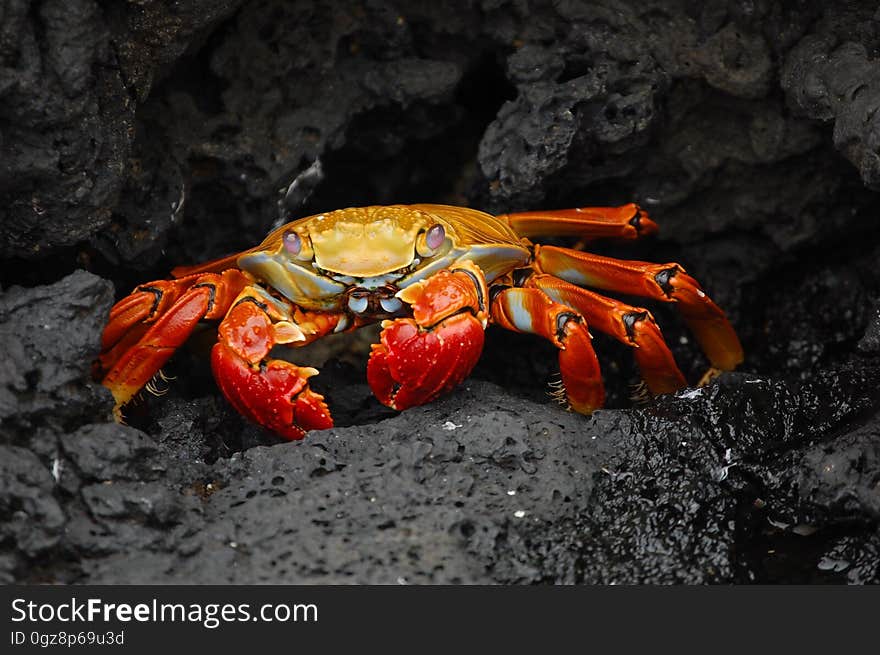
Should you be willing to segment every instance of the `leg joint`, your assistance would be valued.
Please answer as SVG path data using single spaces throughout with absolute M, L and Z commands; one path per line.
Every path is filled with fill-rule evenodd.
M 583 318 L 578 314 L 571 312 L 564 311 L 557 314 L 555 321 L 556 321 L 556 338 L 561 342 L 566 337 L 566 333 L 565 329 L 570 320 L 579 323 L 583 322 Z
M 670 298 L 673 296 L 675 290 L 672 284 L 672 280 L 682 269 L 676 264 L 660 271 L 654 275 L 654 280 L 660 287 L 666 296 Z
M 622 320 L 627 336 L 632 342 L 636 342 L 636 324 L 641 321 L 647 320 L 649 316 L 647 311 L 641 310 L 643 311 L 631 311 L 626 313 L 622 316 Z
M 149 318 L 152 318 L 158 309 L 163 295 L 163 291 L 157 287 L 153 287 L 148 285 L 137 287 L 136 291 L 151 293 L 154 295 L 153 301 L 149 313 Z
M 205 288 L 209 289 L 209 300 L 208 305 L 206 310 L 206 314 L 208 314 L 213 310 L 215 302 L 216 294 L 216 284 L 209 282 L 196 284 L 191 288 Z
M 268 315 L 269 313 L 269 308 L 265 303 L 261 302 L 252 296 L 247 296 L 240 299 L 233 305 L 233 309 L 244 303 L 252 303 Z
M 638 205 L 634 205 L 635 214 L 629 219 L 628 223 L 634 227 L 638 233 L 641 231 L 641 227 L 642 211 Z
M 505 284 L 495 284 L 490 287 L 489 290 L 490 303 L 493 303 L 500 294 L 508 289 L 513 288 L 509 285 Z
M 518 287 L 524 287 L 526 283 L 533 275 L 535 271 L 530 266 L 525 268 L 521 268 L 515 269 L 512 273 L 513 284 Z
M 471 271 L 464 268 L 449 269 L 451 273 L 462 273 L 467 275 L 473 283 L 476 290 L 479 310 L 481 313 L 486 311 L 485 300 L 481 283 L 476 274 Z

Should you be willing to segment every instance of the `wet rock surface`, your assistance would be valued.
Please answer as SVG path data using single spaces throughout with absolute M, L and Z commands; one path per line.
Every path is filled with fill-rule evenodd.
M 6 366 L 0 368 L 0 581 L 103 583 L 137 582 L 622 583 L 880 582 L 880 228 L 876 222 L 878 22 L 870 3 L 688 2 L 427 3 L 231 2 L 21 3 L 0 1 L 0 334 Z M 397 414 L 378 405 L 364 382 L 362 348 L 333 347 L 314 386 L 329 398 L 338 426 L 289 444 L 246 423 L 221 399 L 198 348 L 183 350 L 169 366 L 169 392 L 129 406 L 126 426 L 111 422 L 112 398 L 90 375 L 112 299 L 182 263 L 203 260 L 254 245 L 276 220 L 354 204 L 446 202 L 500 211 L 640 201 L 662 226 L 660 238 L 641 244 L 595 244 L 605 254 L 654 261 L 681 261 L 728 311 L 744 342 L 748 358 L 740 371 L 671 396 L 634 402 L 635 373 L 627 350 L 596 335 L 609 393 L 608 408 L 587 417 L 567 413 L 546 395 L 556 367 L 553 347 L 491 328 L 486 351 L 471 379 L 443 401 Z M 673 310 L 651 305 L 683 370 L 695 383 L 707 366 Z

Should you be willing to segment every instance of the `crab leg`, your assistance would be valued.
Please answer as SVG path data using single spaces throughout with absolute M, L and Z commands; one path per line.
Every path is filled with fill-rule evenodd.
M 376 397 L 385 405 L 400 410 L 429 402 L 460 384 L 473 368 L 481 355 L 488 316 L 487 308 L 488 292 L 484 276 L 479 267 L 469 261 L 464 261 L 447 270 L 442 270 L 424 281 L 411 285 L 398 293 L 397 297 L 412 307 L 412 318 L 402 318 L 383 322 L 380 343 L 373 345 L 367 372 L 368 381 Z
M 226 313 L 233 299 L 250 280 L 240 270 L 230 270 L 220 274 L 204 274 L 173 281 L 157 281 L 138 287 L 133 294 L 119 301 L 111 310 L 109 322 L 102 336 L 103 352 L 99 359 L 102 369 L 106 372 L 101 383 L 110 389 L 116 402 L 116 411 L 146 385 L 177 349 L 185 342 L 199 322 L 204 319 L 219 319 Z
M 286 361 L 270 358 L 269 353 L 276 344 L 301 346 L 329 333 L 347 328 L 346 314 L 326 312 L 305 312 L 285 301 L 272 296 L 260 287 L 252 286 L 243 290 L 219 326 L 219 341 L 212 350 L 212 369 L 219 387 L 231 404 L 243 415 L 263 427 L 291 440 L 302 439 L 309 430 L 331 428 L 333 422 L 323 397 L 309 388 L 307 379 L 319 373 L 315 368 L 297 366 Z
M 573 409 L 585 415 L 604 405 L 604 387 L 597 357 L 591 343 L 591 338 L 583 316 L 566 304 L 557 302 L 539 288 L 504 288 L 494 295 L 491 306 L 491 315 L 493 323 L 514 331 L 530 333 L 543 337 L 559 348 L 559 366 L 567 399 Z
M 525 237 L 542 236 L 572 236 L 586 238 L 612 238 L 632 239 L 656 233 L 658 228 L 645 211 L 635 204 L 631 203 L 617 207 L 591 207 L 557 210 L 523 212 L 500 215 L 499 219 L 506 220 L 517 233 Z
M 634 307 L 581 288 L 550 275 L 538 274 L 526 280 L 525 286 L 540 289 L 552 299 L 575 309 L 584 316 L 591 327 L 604 333 L 633 348 L 634 357 L 646 384 L 651 393 L 655 395 L 674 392 L 687 386 L 686 379 L 679 369 L 651 313 L 646 309 Z
M 722 370 L 732 370 L 743 361 L 743 350 L 736 334 L 724 313 L 702 290 L 696 280 L 685 273 L 684 269 L 676 263 L 658 264 L 644 262 L 619 260 L 594 254 L 551 246 L 535 246 L 535 258 L 536 268 L 574 284 L 635 295 L 677 304 L 677 308 L 713 366 Z
M 186 291 L 194 287 L 210 286 L 214 288 L 215 298 L 213 310 L 216 319 L 221 317 L 229 307 L 222 302 L 217 303 L 216 291 L 218 287 L 227 293 L 228 299 L 234 298 L 245 285 L 249 284 L 250 278 L 237 269 L 226 271 L 225 275 L 194 275 L 175 280 L 159 280 L 138 286 L 131 294 L 118 301 L 111 310 L 102 335 L 102 351 L 100 356 L 101 366 L 104 371 L 109 370 L 125 351 L 137 342 L 155 321 L 164 315 Z

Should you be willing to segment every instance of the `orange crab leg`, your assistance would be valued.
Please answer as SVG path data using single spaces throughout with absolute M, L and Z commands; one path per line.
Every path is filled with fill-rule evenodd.
M 686 387 L 687 383 L 664 339 L 658 326 L 650 312 L 592 292 L 581 288 L 550 275 L 538 274 L 528 279 L 525 286 L 540 289 L 555 301 L 570 306 L 582 314 L 592 328 L 609 335 L 632 348 L 643 379 L 652 394 L 670 393 Z
M 554 246 L 535 246 L 535 261 L 537 269 L 575 284 L 640 296 L 662 301 L 677 303 L 677 308 L 713 366 L 722 370 L 732 370 L 743 361 L 743 349 L 736 334 L 724 313 L 702 290 L 696 280 L 685 273 L 684 269 L 676 263 L 658 264 L 634 261 L 626 261 Z
M 226 398 L 241 414 L 263 427 L 291 440 L 302 439 L 308 430 L 332 428 L 333 421 L 322 396 L 308 388 L 308 378 L 319 373 L 315 368 L 297 366 L 286 361 L 270 358 L 269 353 L 277 344 L 304 345 L 345 325 L 345 314 L 324 312 L 305 312 L 283 300 L 273 297 L 260 287 L 248 287 L 240 294 L 219 327 L 219 339 L 212 351 L 212 369 L 218 385 Z
M 149 382 L 171 356 L 186 340 L 202 319 L 220 318 L 227 311 L 232 299 L 250 281 L 240 270 L 230 270 L 221 275 L 208 274 L 177 281 L 159 281 L 138 287 L 132 295 L 119 301 L 111 311 L 110 320 L 103 334 L 102 341 L 105 351 L 100 358 L 102 368 L 107 371 L 101 383 L 112 391 L 117 409 L 127 402 Z
M 503 288 L 494 295 L 491 306 L 491 315 L 493 323 L 514 331 L 530 333 L 543 337 L 559 348 L 559 363 L 562 380 L 568 401 L 574 410 L 587 415 L 604 404 L 604 387 L 599 365 L 584 318 L 570 306 L 555 301 L 539 288 Z
M 526 237 L 541 236 L 572 236 L 586 238 L 611 238 L 634 239 L 656 233 L 658 229 L 656 223 L 636 204 L 630 203 L 617 207 L 591 207 L 557 210 L 523 212 L 500 215 L 500 219 L 507 220 L 511 227 L 519 234 Z
M 479 359 L 484 343 L 484 331 L 488 317 L 487 307 L 488 291 L 482 270 L 470 261 L 465 261 L 448 270 L 442 270 L 424 281 L 412 285 L 398 293 L 397 297 L 412 307 L 413 317 L 382 322 L 381 342 L 373 345 L 367 372 L 368 381 L 375 395 L 383 404 L 399 410 L 426 403 L 451 390 L 465 379 Z
M 198 274 L 174 281 L 160 280 L 138 286 L 131 294 L 118 301 L 112 308 L 102 335 L 102 348 L 101 361 L 104 371 L 109 370 L 118 358 L 127 348 L 121 345 L 127 343 L 129 347 L 137 342 L 153 322 L 166 313 L 185 292 L 202 279 Z M 119 354 L 112 356 L 114 350 Z

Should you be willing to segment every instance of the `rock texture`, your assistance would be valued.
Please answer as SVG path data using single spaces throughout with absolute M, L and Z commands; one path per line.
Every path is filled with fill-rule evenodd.
M 0 341 L 7 362 L 0 373 L 0 577 L 4 582 L 138 582 L 619 583 L 880 582 L 880 275 L 878 81 L 880 34 L 875 5 L 865 2 L 611 2 L 375 2 L 190 0 L 176 3 L 0 0 Z M 395 415 L 369 397 L 357 348 L 335 345 L 315 384 L 331 401 L 339 427 L 287 444 L 244 422 L 222 401 L 196 348 L 178 354 L 168 394 L 130 407 L 125 426 L 111 422 L 112 398 L 90 378 L 103 324 L 113 298 L 181 263 L 199 261 L 251 246 L 278 220 L 348 205 L 417 201 L 467 204 L 493 211 L 621 203 L 635 199 L 662 225 L 660 238 L 640 244 L 596 244 L 607 255 L 684 264 L 728 311 L 744 340 L 747 362 L 709 386 L 643 402 L 630 400 L 635 376 L 629 352 L 600 337 L 595 338 L 609 388 L 609 407 L 588 418 L 564 412 L 546 396 L 556 363 L 552 347 L 493 329 L 482 362 L 463 388 L 433 405 Z M 652 307 L 684 371 L 696 382 L 706 365 L 673 311 Z

